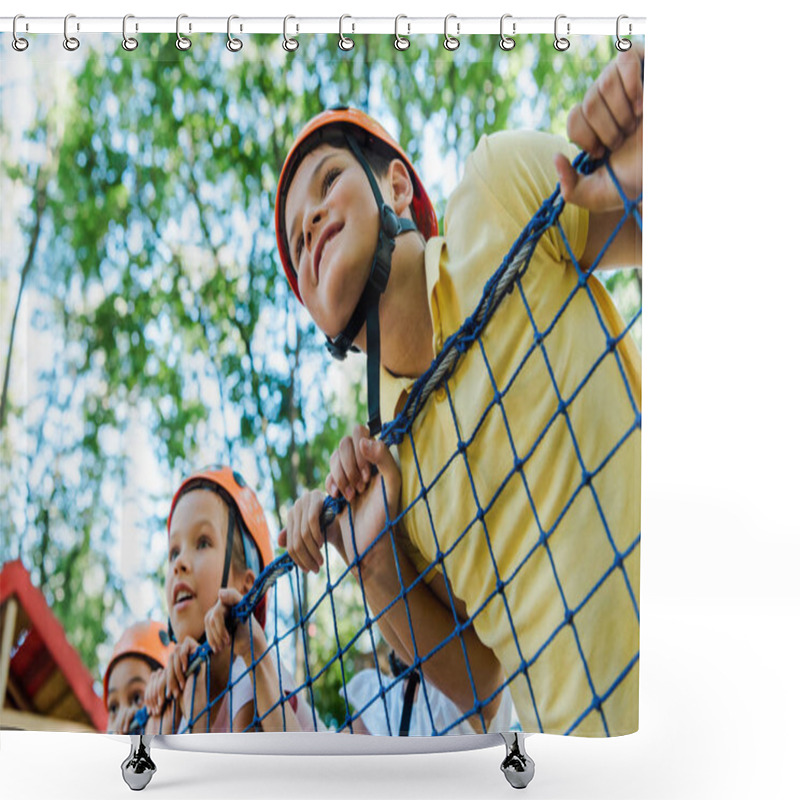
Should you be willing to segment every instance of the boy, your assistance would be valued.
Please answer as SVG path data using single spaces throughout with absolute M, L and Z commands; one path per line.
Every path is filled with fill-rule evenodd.
M 286 160 L 278 186 L 276 217 L 280 255 L 291 285 L 340 357 L 353 345 L 367 353 L 370 429 L 357 428 L 333 456 L 326 489 L 351 501 L 355 530 L 335 524 L 325 533 L 350 563 L 369 548 L 357 567 L 371 608 L 389 642 L 407 664 L 422 661 L 423 672 L 484 730 L 508 681 L 523 730 L 606 736 L 632 732 L 638 728 L 638 594 L 640 471 L 640 356 L 606 291 L 590 273 L 594 268 L 640 264 L 640 239 L 632 216 L 620 225 L 622 201 L 606 169 L 579 176 L 569 163 L 577 151 L 555 137 L 529 132 L 504 132 L 483 138 L 465 166 L 465 175 L 447 203 L 444 238 L 437 236 L 430 201 L 406 155 L 375 122 L 354 112 L 335 110 L 307 124 Z M 372 440 L 380 416 L 390 420 L 403 407 L 410 388 L 478 303 L 485 283 L 559 180 L 567 203 L 558 223 L 543 234 L 522 277 L 443 387 L 435 391 L 397 448 L 397 464 L 383 442 Z M 628 199 L 641 193 L 642 89 L 643 48 L 635 46 L 607 66 L 568 119 L 569 138 L 595 158 L 609 150 L 610 162 Z M 318 520 L 322 493 L 312 492 L 299 499 L 280 539 L 301 567 L 318 570 L 323 536 Z M 380 534 L 399 507 L 404 510 L 393 530 L 402 548 Z M 370 480 L 370 465 L 377 466 L 384 482 Z

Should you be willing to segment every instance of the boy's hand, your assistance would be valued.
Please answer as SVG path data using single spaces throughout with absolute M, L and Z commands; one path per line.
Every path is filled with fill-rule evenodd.
M 606 67 L 587 92 L 582 102 L 570 111 L 567 123 L 568 137 L 580 148 L 594 158 L 601 158 L 607 150 L 611 153 L 610 164 L 628 198 L 635 199 L 642 191 L 643 80 L 644 46 L 636 42 Z M 607 171 L 602 168 L 587 176 L 578 174 L 564 154 L 557 154 L 555 161 L 564 199 L 594 212 L 611 211 L 622 207 L 622 200 Z
M 390 520 L 396 517 L 401 487 L 401 473 L 388 447 L 380 440 L 362 436 L 358 442 L 359 453 L 370 470 L 372 465 L 377 467 L 379 475 L 374 480 L 370 480 L 365 491 L 354 498 L 350 505 L 350 513 L 344 511 L 342 517 L 342 542 L 347 563 L 352 564 L 356 556 L 356 551 L 361 555 L 379 536 L 387 527 Z M 352 515 L 354 533 L 351 528 L 350 521 Z M 384 502 L 384 486 L 386 495 Z
M 320 518 L 325 498 L 324 492 L 314 490 L 301 496 L 288 513 L 286 528 L 278 534 L 278 545 L 286 548 L 291 558 L 303 570 L 318 573 L 324 562 L 322 551 L 325 538 L 342 553 L 340 528 L 338 520 L 334 520 L 323 534 Z
M 335 496 L 344 484 L 349 488 L 342 492 L 351 503 L 350 512 L 344 512 L 328 526 L 324 535 L 319 521 L 325 497 L 320 490 L 305 493 L 289 511 L 286 528 L 278 534 L 278 544 L 285 547 L 296 564 L 302 569 L 317 573 L 323 564 L 322 547 L 325 539 L 336 548 L 347 564 L 353 563 L 356 553 L 354 547 L 361 553 L 376 539 L 386 526 L 387 520 L 383 491 L 385 485 L 390 518 L 396 516 L 401 486 L 400 472 L 388 448 L 379 440 L 371 440 L 366 427 L 358 426 L 351 437 L 345 437 L 331 460 L 332 472 L 326 481 L 329 494 Z M 373 480 L 372 469 L 374 465 L 384 480 Z M 349 525 L 350 513 L 353 518 L 355 529 L 355 541 Z M 341 519 L 346 519 L 349 523 L 343 527 Z
M 326 490 L 331 497 L 336 497 L 340 494 L 350 501 L 366 490 L 372 476 L 371 465 L 360 449 L 360 441 L 370 439 L 369 431 L 367 427 L 360 425 L 354 428 L 353 435 L 344 437 L 340 443 L 339 447 L 332 455 L 330 459 L 330 472 L 326 479 Z
M 213 653 L 218 653 L 224 648 L 231 646 L 231 635 L 228 631 L 227 624 L 232 608 L 242 600 L 242 594 L 233 587 L 220 589 L 217 602 L 205 616 L 205 629 L 207 641 Z M 233 648 L 235 656 L 241 656 L 249 666 L 252 652 L 258 657 L 266 651 L 267 647 L 266 637 L 262 628 L 257 622 L 252 625 L 253 644 L 251 652 L 250 633 L 251 626 L 245 622 L 237 624 L 233 637 Z

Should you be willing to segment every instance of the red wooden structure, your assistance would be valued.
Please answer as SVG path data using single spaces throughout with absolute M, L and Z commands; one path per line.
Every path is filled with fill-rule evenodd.
M 5 563 L 0 571 L 0 719 L 0 728 L 59 731 L 106 731 L 107 716 L 103 701 L 94 690 L 93 677 L 67 639 L 62 627 L 39 590 L 31 582 L 29 574 L 19 560 Z

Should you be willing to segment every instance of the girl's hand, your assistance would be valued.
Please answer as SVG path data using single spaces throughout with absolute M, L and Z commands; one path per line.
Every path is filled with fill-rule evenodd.
M 206 659 L 202 660 L 199 666 L 191 675 L 187 675 L 190 657 L 200 646 L 196 640 L 187 636 L 184 640 L 170 656 L 167 668 L 167 693 L 177 704 L 183 717 L 187 719 L 190 733 L 196 728 L 202 733 L 207 729 L 209 709 L 206 687 L 206 672 L 208 665 Z
M 228 587 L 219 591 L 218 601 L 206 615 L 205 620 L 205 628 L 207 641 L 213 653 L 217 653 L 231 646 L 231 635 L 228 630 L 227 625 L 233 607 L 242 600 L 242 594 L 234 588 Z M 246 622 L 237 624 L 233 637 L 233 650 L 235 655 L 243 658 L 249 666 L 253 654 L 257 658 L 266 652 L 267 646 L 266 637 L 263 630 L 255 620 L 252 626 Z M 251 627 L 253 640 L 251 647 Z
M 199 646 L 198 642 L 188 635 L 181 644 L 170 654 L 166 669 L 166 695 L 178 701 L 188 684 L 187 677 L 188 664 L 190 657 Z
M 567 122 L 568 136 L 575 144 L 594 158 L 601 158 L 608 150 L 611 154 L 609 162 L 628 198 L 638 198 L 642 188 L 643 80 L 644 47 L 637 43 L 621 54 L 605 68 L 586 93 L 582 102 L 570 111 Z M 594 212 L 611 211 L 622 208 L 622 200 L 606 169 L 600 169 L 589 175 L 579 175 L 564 155 L 558 154 L 555 161 L 564 199 Z
M 176 733 L 180 720 L 180 706 L 175 704 L 174 699 L 167 699 L 167 669 L 162 668 L 152 671 L 146 687 L 144 698 L 144 705 L 148 713 L 148 719 L 143 733 L 148 734 Z
M 165 669 L 159 668 L 151 673 L 145 689 L 144 700 L 144 705 L 151 717 L 159 715 L 165 706 L 166 700 L 167 673 Z
M 173 734 L 177 732 L 181 721 L 180 706 L 171 699 L 165 702 L 161 712 L 153 714 L 148 711 L 148 718 L 143 733 L 147 735 Z
M 135 714 L 139 711 L 139 706 L 127 706 L 119 712 L 109 724 L 108 733 L 117 734 L 128 734 L 132 725 Z
M 129 733 L 134 721 L 135 714 L 140 710 L 140 706 L 128 706 L 124 711 L 120 719 L 118 730 L 122 733 Z

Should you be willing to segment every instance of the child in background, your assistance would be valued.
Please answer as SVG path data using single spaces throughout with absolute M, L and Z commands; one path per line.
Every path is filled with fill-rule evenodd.
M 376 121 L 355 109 L 332 109 L 305 125 L 286 159 L 278 184 L 275 221 L 280 259 L 293 290 L 327 338 L 330 350 L 341 359 L 354 348 L 366 353 L 370 425 L 345 438 L 332 459 L 326 490 L 350 501 L 355 530 L 329 526 L 327 534 L 349 563 L 374 544 L 357 567 L 370 607 L 389 643 L 408 664 L 421 657 L 425 674 L 463 710 L 484 702 L 507 680 L 523 730 L 598 736 L 626 734 L 638 728 L 638 623 L 641 365 L 639 352 L 607 292 L 590 270 L 641 264 L 641 239 L 633 217 L 621 224 L 623 203 L 606 169 L 579 176 L 570 163 L 580 148 L 596 158 L 606 153 L 628 199 L 641 195 L 644 49 L 636 44 L 608 65 L 568 117 L 568 133 L 577 148 L 554 136 L 532 131 L 505 131 L 481 138 L 445 210 L 445 236 L 440 237 L 433 207 L 407 155 Z M 559 180 L 566 205 L 558 223 L 541 237 L 520 282 L 444 386 L 433 394 L 394 454 L 372 436 L 403 407 L 413 384 L 477 305 L 485 284 Z M 302 568 L 318 571 L 324 538 L 318 522 L 324 496 L 316 490 L 299 498 L 279 540 Z M 383 483 L 391 520 L 403 508 L 402 521 L 387 530 Z M 393 601 L 424 572 L 425 576 L 398 604 Z M 371 479 L 376 466 L 384 481 Z
M 347 683 L 346 690 L 340 690 L 340 695 L 346 698 L 356 719 L 352 723 L 354 733 L 374 735 L 423 736 L 442 735 L 461 735 L 476 732 L 469 721 L 453 702 L 429 681 L 422 687 L 419 670 L 413 670 L 402 680 L 387 688 L 393 681 L 408 669 L 392 651 L 389 658 L 393 676 L 380 675 L 376 669 L 365 669 L 358 672 Z M 512 706 L 509 690 L 506 686 L 502 691 L 501 705 L 485 729 L 487 733 L 510 731 Z M 384 691 L 385 703 L 380 697 L 381 687 Z
M 170 624 L 177 642 L 164 671 L 151 677 L 145 700 L 151 715 L 161 714 L 166 696 L 180 704 L 181 720 L 178 732 L 212 732 L 258 730 L 299 730 L 296 696 L 281 702 L 280 678 L 272 657 L 266 657 L 267 643 L 263 628 L 266 616 L 266 594 L 253 611 L 252 624 L 242 623 L 231 629 L 230 611 L 252 587 L 257 576 L 272 559 L 272 548 L 264 513 L 255 495 L 238 473 L 227 467 L 211 467 L 195 473 L 182 483 L 173 499 L 168 521 L 169 551 L 166 587 Z M 203 662 L 194 676 L 187 675 L 189 660 L 204 638 L 212 651 L 208 662 Z M 251 676 L 255 674 L 255 694 Z
M 134 624 L 123 633 L 114 648 L 103 678 L 103 698 L 108 714 L 108 733 L 129 734 L 134 715 L 145 705 L 145 690 L 153 672 L 165 668 L 172 649 L 166 627 L 161 623 L 145 621 Z

